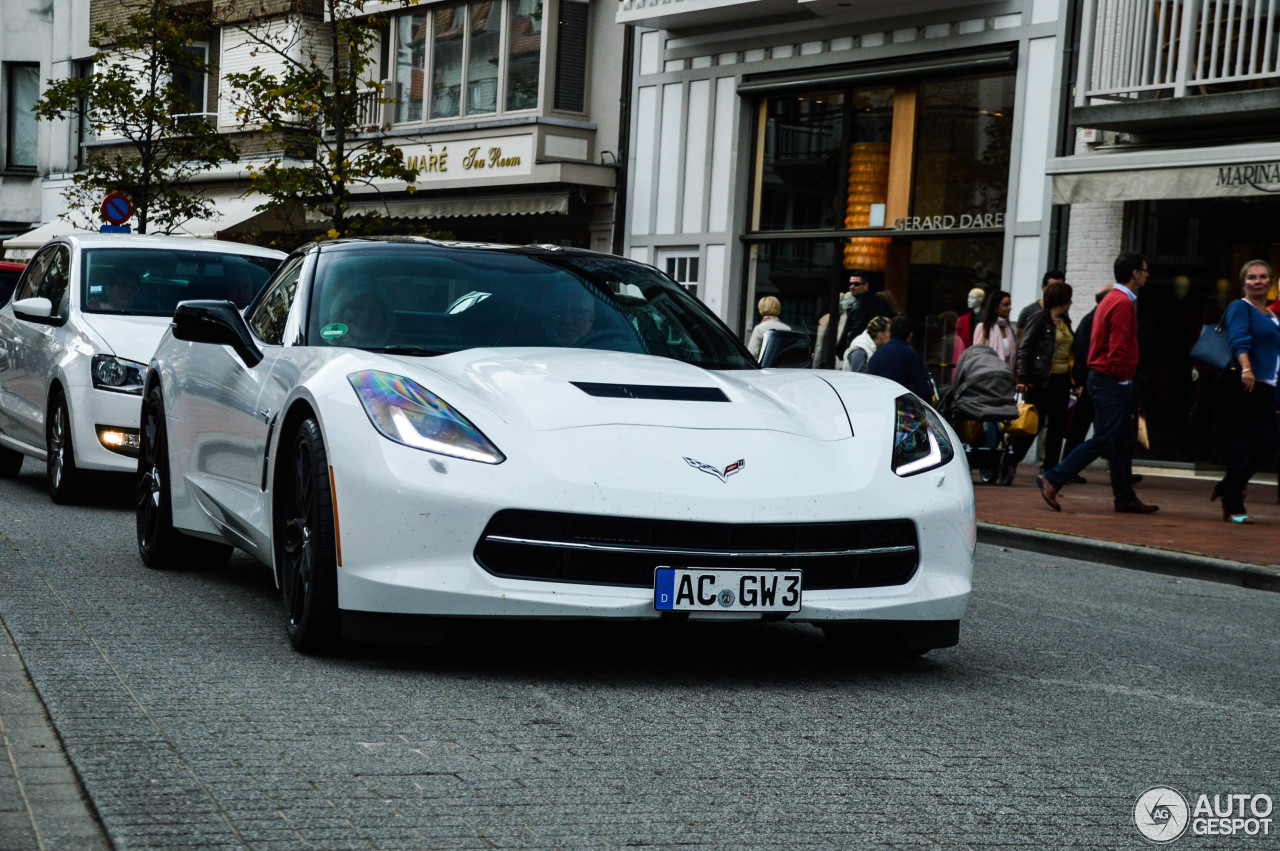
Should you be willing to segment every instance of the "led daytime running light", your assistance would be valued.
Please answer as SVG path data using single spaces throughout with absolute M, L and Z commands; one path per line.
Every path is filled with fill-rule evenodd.
M 896 412 L 892 468 L 897 475 L 905 477 L 945 465 L 954 458 L 954 450 L 939 416 L 918 397 L 912 394 L 906 394 L 896 399 Z
M 437 454 L 489 464 L 501 464 L 506 456 L 465 417 L 446 402 L 411 380 L 402 376 L 374 370 L 351 373 L 348 378 L 372 423 L 382 435 L 397 443 Z

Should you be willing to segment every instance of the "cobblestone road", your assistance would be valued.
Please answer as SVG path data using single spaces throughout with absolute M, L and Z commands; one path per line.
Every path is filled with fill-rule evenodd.
M 362 647 L 332 660 L 297 656 L 284 638 L 279 599 L 265 572 L 241 557 L 219 571 L 152 573 L 137 559 L 127 494 L 105 497 L 96 505 L 58 509 L 45 498 L 38 476 L 0 483 L 0 611 L 112 841 L 119 848 L 320 848 L 785 847 L 1142 846 L 1131 817 L 1137 795 L 1159 783 L 1193 794 L 1280 792 L 1280 595 L 980 547 L 976 594 L 958 647 L 902 664 L 862 664 L 835 656 L 815 629 L 785 624 L 687 627 L 514 624 L 466 627 L 438 651 Z M 1274 848 L 1276 839 L 1187 837 L 1178 847 Z

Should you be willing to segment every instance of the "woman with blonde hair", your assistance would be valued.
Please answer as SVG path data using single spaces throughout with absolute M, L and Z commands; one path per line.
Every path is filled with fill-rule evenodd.
M 844 369 L 854 372 L 866 372 L 871 357 L 879 347 L 885 344 L 890 339 L 889 330 L 890 321 L 888 317 L 876 316 L 870 320 L 865 331 L 853 340 L 845 354 Z
M 760 355 L 763 342 L 764 333 L 769 330 L 790 330 L 790 326 L 782 322 L 779 318 L 782 309 L 780 301 L 776 296 L 768 295 L 759 299 L 757 307 L 762 319 L 753 329 L 748 342 L 748 348 L 751 354 L 758 359 Z

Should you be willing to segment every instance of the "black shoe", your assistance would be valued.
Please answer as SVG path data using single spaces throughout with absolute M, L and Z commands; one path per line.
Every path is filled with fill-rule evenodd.
M 1087 480 L 1083 477 L 1078 474 L 1073 476 L 1068 479 L 1068 483 L 1073 484 L 1087 484 Z

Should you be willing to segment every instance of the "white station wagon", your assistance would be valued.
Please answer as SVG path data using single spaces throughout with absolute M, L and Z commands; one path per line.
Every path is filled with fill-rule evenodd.
M 165 236 L 80 234 L 61 237 L 42 247 L 25 270 L 9 302 L 0 309 L 0 477 L 17 476 L 26 455 L 46 462 L 49 492 L 56 503 L 72 502 L 84 489 L 85 471 L 136 472 L 141 399 L 148 363 L 171 321 L 177 302 L 192 298 L 228 300 L 245 307 L 286 255 L 273 250 L 233 243 Z

